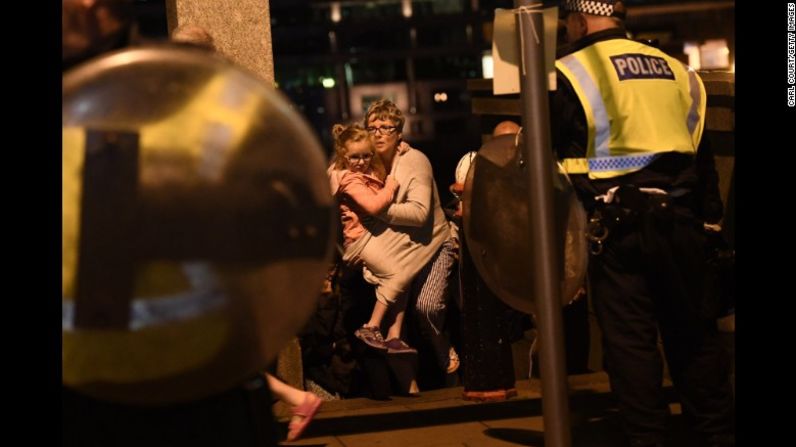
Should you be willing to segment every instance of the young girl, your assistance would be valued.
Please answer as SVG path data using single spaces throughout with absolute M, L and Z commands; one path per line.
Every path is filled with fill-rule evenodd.
M 382 320 L 390 309 L 394 314 L 403 312 L 406 304 L 404 291 L 411 280 L 404 272 L 403 264 L 397 259 L 391 259 L 389 247 L 383 247 L 368 243 L 373 235 L 365 226 L 390 205 L 399 184 L 392 176 L 387 176 L 385 168 L 376 154 L 368 133 L 364 128 L 357 124 L 346 126 L 338 124 L 331 129 L 335 142 L 335 160 L 331 171 L 333 190 L 338 200 L 344 238 L 344 262 L 353 265 L 363 262 L 365 279 L 376 286 L 376 302 L 370 321 L 355 332 L 356 336 L 371 347 L 386 350 L 390 353 L 417 353 L 400 339 L 400 319 L 390 327 L 387 342 L 383 338 L 380 328 Z
M 335 194 L 338 198 L 343 228 L 345 252 L 349 253 L 349 248 L 355 245 L 364 245 L 368 238 L 364 237 L 367 230 L 362 224 L 362 220 L 380 213 L 391 203 L 398 185 L 393 177 L 386 177 L 385 168 L 376 155 L 366 130 L 357 125 L 345 126 L 338 124 L 332 128 L 332 134 L 335 140 L 335 155 L 334 168 L 339 170 L 339 186 Z

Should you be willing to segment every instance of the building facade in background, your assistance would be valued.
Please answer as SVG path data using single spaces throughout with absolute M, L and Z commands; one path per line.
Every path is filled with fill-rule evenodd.
M 287 95 L 306 118 L 329 153 L 333 150 L 329 129 L 335 123 L 360 119 L 370 102 L 383 97 L 391 99 L 405 111 L 407 118 L 404 136 L 411 144 L 424 152 L 431 161 L 444 203 L 450 197 L 445 186 L 452 183 L 455 165 L 463 153 L 480 148 L 483 123 L 472 113 L 467 81 L 491 76 L 492 23 L 495 8 L 512 9 L 514 0 L 269 0 L 276 86 Z M 628 26 L 634 38 L 654 41 L 662 50 L 700 69 L 734 70 L 734 0 L 625 0 L 628 10 Z M 167 36 L 164 0 L 136 0 L 141 34 L 154 39 Z

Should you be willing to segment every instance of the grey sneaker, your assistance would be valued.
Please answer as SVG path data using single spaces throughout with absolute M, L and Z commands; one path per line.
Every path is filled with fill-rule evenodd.
M 385 342 L 388 354 L 417 354 L 417 350 L 411 347 L 401 340 L 396 338 L 394 338 Z
M 363 326 L 355 331 L 354 335 L 359 339 L 369 346 L 381 350 L 386 350 L 388 349 L 379 328 L 375 327 L 369 327 Z

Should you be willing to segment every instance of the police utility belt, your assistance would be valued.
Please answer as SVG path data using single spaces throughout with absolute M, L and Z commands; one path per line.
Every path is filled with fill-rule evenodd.
M 604 246 L 604 242 L 615 229 L 633 224 L 639 216 L 645 213 L 649 213 L 672 216 L 675 207 L 674 200 L 691 192 L 686 189 L 678 189 L 668 192 L 658 188 L 640 188 L 633 185 L 622 185 L 613 187 L 604 194 L 595 197 L 595 207 L 590 215 L 586 230 L 586 234 L 591 254 L 598 255 L 602 253 Z

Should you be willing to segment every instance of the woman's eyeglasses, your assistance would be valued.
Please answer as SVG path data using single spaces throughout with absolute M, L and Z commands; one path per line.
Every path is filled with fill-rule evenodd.
M 373 154 L 367 153 L 365 154 L 357 154 L 349 156 L 345 156 L 346 160 L 350 163 L 357 163 L 361 161 L 367 162 L 371 160 L 373 156 Z
M 397 127 L 395 126 L 384 126 L 380 127 L 367 127 L 367 131 L 371 134 L 386 135 L 390 135 L 394 133 L 397 129 Z

